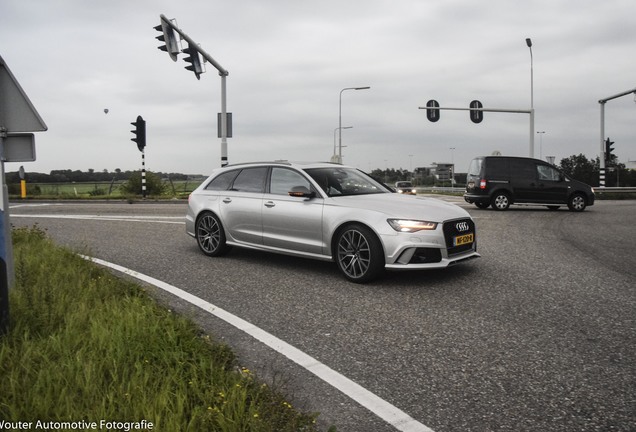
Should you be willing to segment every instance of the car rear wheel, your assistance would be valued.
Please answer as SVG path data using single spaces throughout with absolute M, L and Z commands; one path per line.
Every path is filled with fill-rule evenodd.
M 348 226 L 337 235 L 335 259 L 340 270 L 348 280 L 357 283 L 363 283 L 368 282 L 378 277 L 383 271 L 385 262 L 383 249 L 381 244 L 376 235 L 369 229 L 363 225 L 356 224 Z
M 212 213 L 206 212 L 197 219 L 195 230 L 197 242 L 199 247 L 204 254 L 210 256 L 220 256 L 226 253 L 230 248 L 226 243 L 226 239 L 223 227 L 218 217 Z
M 493 209 L 501 211 L 503 210 L 507 210 L 511 204 L 509 195 L 503 192 L 499 192 L 494 194 L 492 199 L 492 203 L 491 205 Z
M 572 195 L 568 201 L 568 206 L 569 210 L 576 212 L 580 212 L 584 210 L 586 207 L 586 200 L 585 198 L 582 194 L 576 193 Z

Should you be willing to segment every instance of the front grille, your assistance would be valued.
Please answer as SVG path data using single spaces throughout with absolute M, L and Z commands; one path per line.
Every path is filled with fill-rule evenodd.
M 447 250 L 449 257 L 453 255 L 472 250 L 476 241 L 475 223 L 469 218 L 465 218 L 463 219 L 459 219 L 443 222 L 443 231 Z M 471 233 L 474 235 L 474 239 L 473 243 L 466 244 L 458 246 L 454 246 L 454 238 L 458 236 L 465 235 Z M 458 225 L 461 229 L 462 225 L 467 225 L 468 229 L 464 230 L 459 230 Z

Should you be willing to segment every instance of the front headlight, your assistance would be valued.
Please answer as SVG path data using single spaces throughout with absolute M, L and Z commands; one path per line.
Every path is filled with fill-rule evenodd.
M 437 226 L 437 223 L 428 221 L 414 220 L 392 219 L 388 219 L 387 221 L 391 227 L 395 230 L 399 232 L 414 232 L 422 230 L 435 230 Z

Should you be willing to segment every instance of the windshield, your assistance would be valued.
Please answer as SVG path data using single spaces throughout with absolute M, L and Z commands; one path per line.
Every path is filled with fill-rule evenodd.
M 380 183 L 376 181 L 366 174 L 356 169 L 337 166 L 332 167 L 305 169 L 305 170 L 329 197 L 353 195 L 373 194 L 382 193 L 388 193 L 392 192 Z
M 468 171 L 468 175 L 471 176 L 480 176 L 483 159 L 479 158 L 476 158 L 471 161 Z

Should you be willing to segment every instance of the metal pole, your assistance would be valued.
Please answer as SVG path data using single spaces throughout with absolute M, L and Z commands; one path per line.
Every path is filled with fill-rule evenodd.
M 4 139 L 6 136 L 6 128 L 0 128 L 0 179 L 1 183 L 0 188 L 0 335 L 7 334 L 9 327 L 9 292 L 11 268 L 11 233 L 9 228 L 7 188 L 5 184 L 4 161 Z
M 364 87 L 352 87 L 344 88 L 340 91 L 339 100 L 339 146 L 338 159 L 338 163 L 342 164 L 342 118 L 341 114 L 342 100 L 342 93 L 346 90 L 359 90 L 370 89 L 370 86 L 366 86 Z
M 145 152 L 142 148 L 142 169 L 141 173 L 142 193 L 142 198 L 146 199 L 146 180 L 145 159 Z
M 605 138 L 604 126 L 605 120 L 605 101 L 599 101 L 600 105 L 600 123 L 601 121 L 600 130 L 600 152 L 599 159 L 600 163 L 599 172 L 599 186 L 603 188 L 605 187 L 606 164 L 605 157 L 605 150 L 604 146 Z
M 226 81 L 227 73 L 223 74 L 222 72 L 218 72 L 221 77 L 221 143 L 221 167 L 228 165 L 227 144 L 227 118 L 226 95 Z
M 527 38 L 526 41 L 527 45 L 529 48 L 531 61 L 530 65 L 531 91 L 531 98 L 530 121 L 530 133 L 529 152 L 529 156 L 534 159 L 534 118 L 533 89 L 533 61 L 532 42 L 530 38 Z

